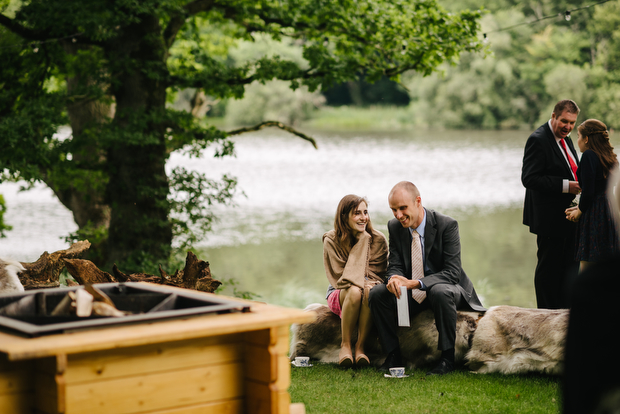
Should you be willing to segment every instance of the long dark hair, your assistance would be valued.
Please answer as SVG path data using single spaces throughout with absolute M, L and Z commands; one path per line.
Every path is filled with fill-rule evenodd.
M 336 240 L 343 249 L 348 252 L 357 240 L 352 236 L 352 230 L 349 225 L 348 222 L 351 212 L 354 211 L 361 202 L 365 202 L 366 206 L 368 206 L 368 202 L 366 198 L 351 194 L 343 197 L 338 204 L 334 222 L 334 227 L 336 234 Z M 365 231 L 372 237 L 373 230 L 370 218 L 369 216 Z
M 611 169 L 618 163 L 617 157 L 613 150 L 614 149 L 609 140 L 609 136 L 606 125 L 601 121 L 594 119 L 588 119 L 578 126 L 578 132 L 582 135 L 582 139 L 588 138 L 587 148 L 595 152 L 599 159 L 603 167 L 604 177 L 607 178 Z

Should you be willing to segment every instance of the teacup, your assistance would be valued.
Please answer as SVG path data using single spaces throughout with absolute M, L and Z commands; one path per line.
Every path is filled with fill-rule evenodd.
M 392 377 L 403 377 L 405 374 L 405 368 L 403 367 L 393 367 L 389 369 L 389 370 Z
M 299 367 L 305 367 L 309 366 L 309 357 L 295 357 L 295 365 Z

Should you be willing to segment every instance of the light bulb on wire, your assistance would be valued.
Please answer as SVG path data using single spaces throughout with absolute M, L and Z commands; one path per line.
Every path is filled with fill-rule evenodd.
M 571 19 L 571 13 L 570 11 L 566 11 L 564 16 L 566 21 L 570 21 Z

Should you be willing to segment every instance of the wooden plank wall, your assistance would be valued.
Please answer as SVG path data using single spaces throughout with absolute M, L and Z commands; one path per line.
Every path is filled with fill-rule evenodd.
M 127 414 L 134 413 L 171 414 L 194 414 L 207 412 L 217 414 L 243 413 L 244 390 L 243 383 L 243 334 L 233 334 L 216 337 L 86 353 L 64 357 L 48 358 L 37 366 L 36 378 L 37 388 L 37 409 L 42 413 L 50 414 L 103 413 Z
M 246 348 L 245 356 L 246 398 L 246 413 L 251 414 L 289 414 L 290 404 L 290 397 L 288 390 L 290 383 L 290 362 L 287 355 L 289 350 L 289 329 L 288 325 L 257 331 L 246 332 L 245 336 Z
M 6 355 L 0 353 L 0 413 L 30 413 L 32 410 L 32 404 L 34 400 L 34 388 L 32 379 L 33 363 L 29 361 L 12 362 L 7 359 Z
M 75 414 L 83 413 L 94 414 L 201 414 L 206 412 L 214 414 L 290 414 L 290 397 L 288 393 L 290 382 L 290 363 L 287 355 L 289 347 L 289 326 L 285 325 L 249 332 L 149 345 L 49 357 L 25 361 L 8 361 L 5 355 L 0 354 L 0 413 Z

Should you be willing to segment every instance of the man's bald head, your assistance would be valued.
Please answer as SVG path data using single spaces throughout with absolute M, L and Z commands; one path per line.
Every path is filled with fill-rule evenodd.
M 389 194 L 388 199 L 392 198 L 393 194 L 398 191 L 404 191 L 408 193 L 414 201 L 420 194 L 418 188 L 412 183 L 408 181 L 401 181 L 395 185 L 392 189 Z
M 388 198 L 389 205 L 396 219 L 400 222 L 403 227 L 415 229 L 420 225 L 424 217 L 424 211 L 418 189 L 412 182 L 402 181 L 394 186 L 391 191 Z

